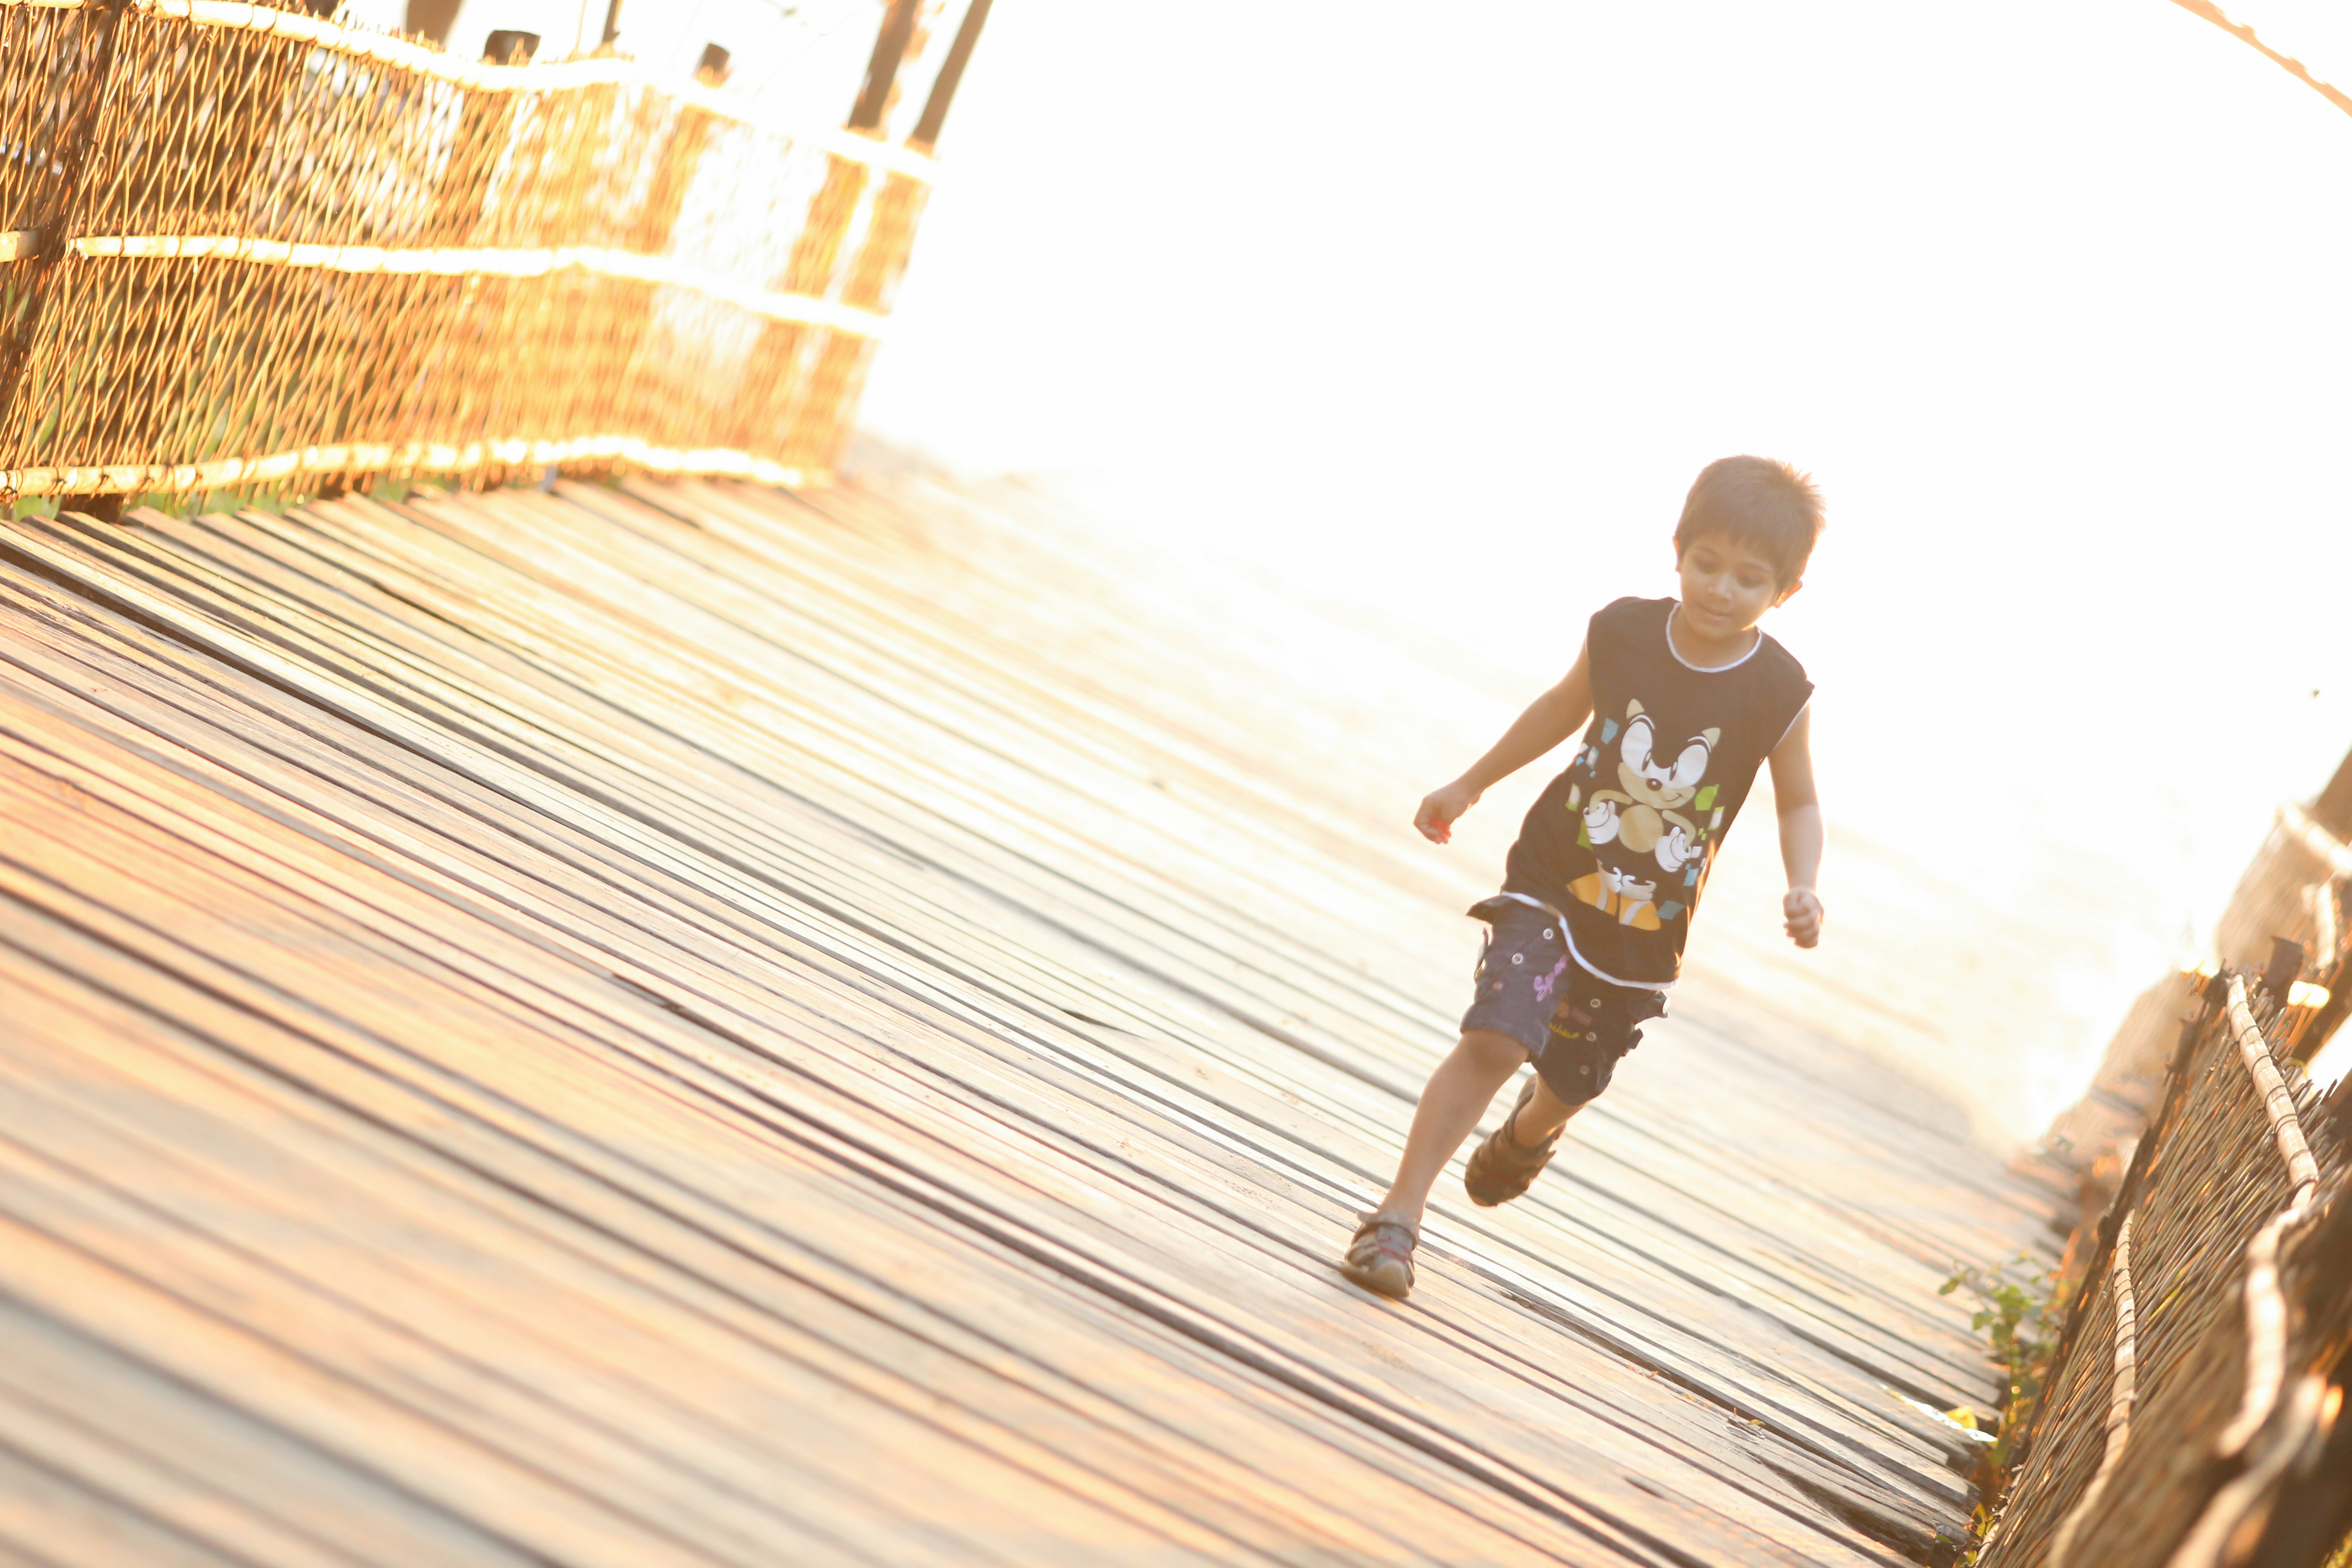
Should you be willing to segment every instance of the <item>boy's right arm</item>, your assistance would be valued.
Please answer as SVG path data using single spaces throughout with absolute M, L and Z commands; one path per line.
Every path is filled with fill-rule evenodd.
M 1478 801 L 1486 788 L 1549 752 L 1580 730 L 1592 715 L 1593 702 L 1587 649 L 1580 647 L 1573 666 L 1559 683 L 1535 700 L 1506 731 L 1502 737 L 1460 777 L 1424 796 L 1416 814 L 1413 826 L 1434 843 L 1449 842 L 1452 825 Z

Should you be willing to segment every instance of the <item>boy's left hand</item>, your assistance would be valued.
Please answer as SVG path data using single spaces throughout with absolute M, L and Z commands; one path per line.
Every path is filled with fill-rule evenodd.
M 1801 948 L 1810 949 L 1817 946 L 1824 914 L 1823 907 L 1818 896 L 1811 887 L 1790 888 L 1783 900 L 1784 929 L 1790 939 Z

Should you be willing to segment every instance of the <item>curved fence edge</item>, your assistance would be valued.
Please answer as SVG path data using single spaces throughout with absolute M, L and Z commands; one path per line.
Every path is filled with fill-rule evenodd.
M 2049 1558 L 2051 1568 L 2061 1568 L 2070 1558 L 2077 1531 L 2103 1496 L 2127 1446 L 2137 1384 L 2137 1301 L 2130 1273 L 2131 1216 L 2126 1213 L 2119 1230 L 2110 1271 L 2115 1322 L 2114 1368 L 2101 1462 L 2084 1495 L 2061 1521 L 2053 1538 Z

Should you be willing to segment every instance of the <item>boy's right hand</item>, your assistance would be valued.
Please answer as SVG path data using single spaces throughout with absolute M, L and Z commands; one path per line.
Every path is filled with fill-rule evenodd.
M 1442 844 L 1450 842 L 1452 825 L 1478 801 L 1479 794 L 1459 779 L 1444 785 L 1424 796 L 1416 813 L 1413 826 L 1432 842 Z
M 1815 890 L 1808 886 L 1792 886 L 1784 898 L 1784 931 L 1799 948 L 1811 949 L 1818 946 L 1824 913 L 1822 903 Z

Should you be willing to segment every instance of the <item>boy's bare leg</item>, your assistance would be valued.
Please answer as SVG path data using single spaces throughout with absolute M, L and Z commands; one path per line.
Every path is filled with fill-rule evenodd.
M 1430 1191 L 1449 1160 L 1475 1127 L 1500 1088 L 1528 1058 L 1527 1049 L 1508 1036 L 1490 1031 L 1465 1031 L 1456 1047 L 1433 1072 L 1418 1104 L 1395 1179 L 1377 1212 L 1417 1226 L 1421 1222 Z M 1535 1099 L 1512 1132 L 1515 1140 L 1530 1146 L 1540 1142 L 1563 1123 L 1573 1111 L 1538 1079 Z
M 1534 1080 L 1534 1094 L 1530 1102 L 1517 1116 L 1512 1127 L 1512 1138 L 1523 1147 L 1531 1149 L 1542 1144 L 1562 1127 L 1582 1107 L 1570 1105 L 1560 1100 L 1541 1078 Z

